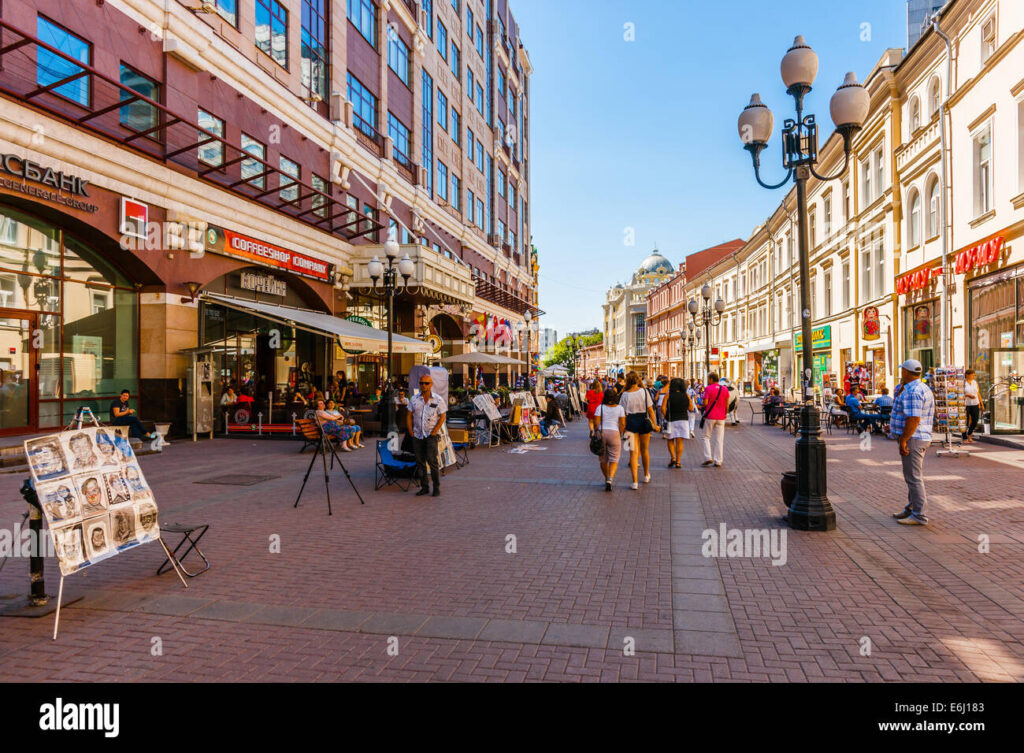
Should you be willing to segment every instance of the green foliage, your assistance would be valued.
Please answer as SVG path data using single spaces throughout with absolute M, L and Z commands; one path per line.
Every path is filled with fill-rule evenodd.
M 572 352 L 569 346 L 570 335 L 557 342 L 544 356 L 542 362 L 545 367 L 549 367 L 555 364 L 561 364 L 572 370 L 573 360 Z M 580 336 L 580 348 L 585 347 L 603 342 L 603 335 L 600 331 L 589 335 Z

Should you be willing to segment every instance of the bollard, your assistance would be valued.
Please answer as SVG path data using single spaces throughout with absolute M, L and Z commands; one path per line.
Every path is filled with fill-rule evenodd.
M 29 526 L 32 551 L 29 559 L 30 569 L 30 593 L 28 599 L 30 606 L 42 606 L 48 604 L 48 598 L 45 591 L 44 570 L 42 520 L 42 510 L 35 490 L 30 479 L 25 479 L 20 491 L 29 507 Z

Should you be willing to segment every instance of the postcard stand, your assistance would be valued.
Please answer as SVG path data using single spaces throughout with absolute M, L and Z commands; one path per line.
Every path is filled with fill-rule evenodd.
M 303 492 L 316 460 L 319 455 L 323 465 L 328 511 L 329 516 L 333 515 L 331 505 L 329 485 L 329 475 L 326 457 L 329 452 L 332 456 L 331 465 L 332 470 L 336 460 L 344 473 L 361 504 L 365 504 L 347 469 L 342 462 L 328 434 L 324 431 L 319 416 L 314 417 L 320 432 L 320 441 L 308 467 L 294 505 L 293 509 L 297 508 Z
M 963 448 L 961 437 L 966 430 L 965 367 L 946 367 L 934 369 L 933 388 L 935 399 L 935 428 L 937 433 L 943 436 L 940 449 L 936 451 L 936 456 L 959 457 L 963 455 L 969 456 L 970 452 Z
M 76 412 L 75 416 L 64 429 L 65 431 L 78 430 L 82 429 L 83 422 L 86 418 L 91 420 L 92 425 L 98 428 L 102 428 L 91 409 L 87 407 L 81 407 Z M 58 592 L 57 607 L 55 613 L 53 640 L 56 640 L 58 635 L 64 583 L 65 577 L 62 572 Z M 181 565 L 159 535 L 157 539 L 174 568 L 183 585 L 187 590 L 188 586 L 180 571 Z

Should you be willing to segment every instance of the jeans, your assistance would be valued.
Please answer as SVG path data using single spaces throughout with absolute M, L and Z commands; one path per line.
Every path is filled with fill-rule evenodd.
M 128 426 L 130 435 L 144 441 L 146 435 L 142 423 L 135 415 L 117 417 L 112 421 L 112 425 L 117 426 Z
M 720 465 L 723 461 L 723 455 L 725 419 L 716 419 L 718 420 L 706 419 L 703 431 L 704 457 L 705 461 L 712 461 Z
M 910 454 L 901 456 L 903 475 L 908 487 L 908 503 L 906 509 L 910 510 L 915 517 L 923 517 L 923 511 L 926 501 L 926 493 L 923 478 L 923 461 L 930 444 L 929 440 L 911 439 L 906 443 Z
M 975 431 L 979 422 L 980 416 L 980 405 L 966 405 L 967 417 L 967 428 L 966 433 L 962 435 L 964 439 L 971 437 Z
M 417 473 L 420 477 L 422 489 L 428 489 L 428 469 L 435 490 L 439 488 L 439 477 L 438 437 L 434 435 L 423 439 L 413 438 L 413 443 L 417 466 Z

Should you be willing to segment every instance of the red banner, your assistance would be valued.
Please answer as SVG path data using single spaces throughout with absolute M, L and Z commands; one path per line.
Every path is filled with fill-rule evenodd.
M 985 265 L 996 261 L 1003 246 L 1004 238 L 1000 236 L 965 250 L 956 256 L 954 271 L 958 274 L 963 274 L 970 271 L 976 267 Z
M 206 234 L 206 246 L 209 251 L 254 261 L 262 265 L 285 270 L 324 282 L 332 282 L 334 275 L 333 265 L 328 262 L 295 252 L 224 229 L 210 225 Z

